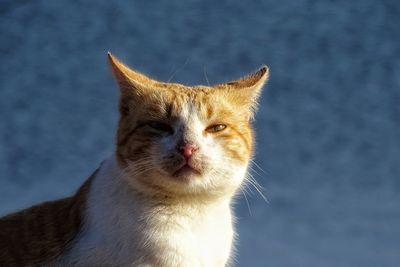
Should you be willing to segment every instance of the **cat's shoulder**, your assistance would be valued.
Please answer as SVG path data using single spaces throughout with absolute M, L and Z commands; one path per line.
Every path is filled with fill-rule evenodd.
M 74 196 L 53 201 L 45 202 L 0 218 L 0 266 L 23 266 L 35 264 L 44 264 L 53 260 L 58 256 L 62 254 L 68 249 L 70 244 L 79 232 L 83 224 L 83 220 L 87 194 L 89 190 L 91 182 L 95 175 L 96 171 L 80 188 Z

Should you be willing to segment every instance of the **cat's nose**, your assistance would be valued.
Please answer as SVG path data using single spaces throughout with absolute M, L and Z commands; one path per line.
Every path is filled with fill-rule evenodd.
M 189 159 L 193 154 L 195 152 L 199 149 L 199 147 L 193 144 L 181 144 L 183 145 L 179 145 L 178 149 L 181 154 L 186 158 L 184 159 Z

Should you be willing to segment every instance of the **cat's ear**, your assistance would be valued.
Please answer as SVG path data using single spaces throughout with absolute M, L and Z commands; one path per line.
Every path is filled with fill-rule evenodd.
M 137 103 L 146 102 L 147 98 L 158 94 L 158 90 L 155 89 L 159 83 L 142 74 L 131 69 L 125 65 L 110 53 L 108 53 L 108 60 L 115 78 L 119 86 L 121 92 L 120 97 L 119 106 L 120 114 L 124 116 L 130 114 L 133 109 L 139 104 Z
M 128 94 L 141 95 L 152 89 L 158 82 L 149 78 L 145 75 L 131 69 L 125 65 L 119 60 L 115 57 L 108 51 L 108 60 L 115 78 L 120 88 L 122 94 Z
M 261 94 L 262 89 L 269 77 L 269 68 L 265 65 L 255 72 L 240 79 L 223 84 L 216 86 L 223 90 L 228 91 L 228 96 L 230 100 L 234 103 L 239 106 L 244 106 L 250 109 L 251 117 L 257 109 L 258 104 L 258 100 Z

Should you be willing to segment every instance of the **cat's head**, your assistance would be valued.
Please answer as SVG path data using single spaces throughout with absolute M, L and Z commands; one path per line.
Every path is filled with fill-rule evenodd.
M 119 165 L 124 171 L 124 176 L 135 189 L 145 193 L 171 195 L 205 195 L 216 196 L 233 194 L 243 181 L 253 150 L 253 134 L 251 123 L 257 104 L 261 89 L 268 77 L 268 68 L 264 66 L 255 73 L 233 82 L 212 86 L 187 86 L 180 84 L 159 82 L 128 68 L 109 53 L 109 61 L 121 91 L 119 110 L 120 116 L 117 138 L 116 154 Z

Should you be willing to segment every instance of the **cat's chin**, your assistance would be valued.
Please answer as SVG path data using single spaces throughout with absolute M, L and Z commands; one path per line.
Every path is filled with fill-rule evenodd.
M 200 171 L 186 163 L 181 167 L 176 170 L 172 173 L 172 176 L 176 178 L 188 178 L 196 176 L 200 176 L 202 175 Z

